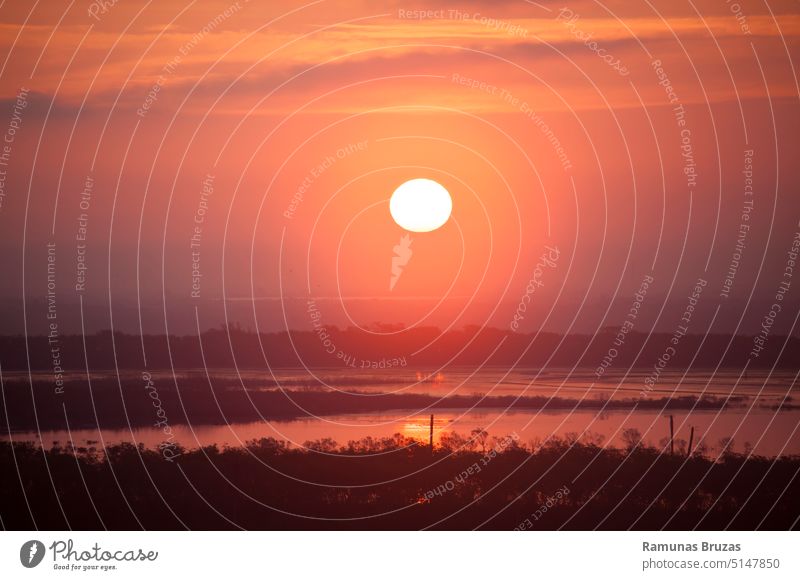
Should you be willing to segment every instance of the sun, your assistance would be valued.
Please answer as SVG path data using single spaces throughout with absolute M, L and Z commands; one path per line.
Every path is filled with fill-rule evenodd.
M 437 229 L 444 225 L 450 217 L 452 209 L 452 200 L 450 194 L 442 185 L 435 181 L 423 178 L 418 178 L 403 182 L 393 193 L 390 200 L 390 212 L 395 222 L 404 229 L 413 232 L 429 232 Z

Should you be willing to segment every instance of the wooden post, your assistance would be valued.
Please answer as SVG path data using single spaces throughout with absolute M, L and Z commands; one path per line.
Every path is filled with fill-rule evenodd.
M 690 436 L 688 446 L 687 457 L 691 456 L 693 440 L 694 431 L 694 427 L 692 426 L 690 430 Z
M 673 415 L 669 415 L 670 431 L 670 454 L 674 454 L 674 434 Z
M 435 415 L 431 414 L 430 419 L 430 446 L 431 454 L 433 451 L 434 443 L 433 439 L 434 427 L 434 416 Z

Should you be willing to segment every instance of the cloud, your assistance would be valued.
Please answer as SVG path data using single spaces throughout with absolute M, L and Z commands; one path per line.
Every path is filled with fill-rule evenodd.
M 89 110 L 107 108 L 120 97 L 119 106 L 136 109 L 156 81 L 166 86 L 162 99 L 181 99 L 196 84 L 188 111 L 204 111 L 224 91 L 228 92 L 218 112 L 238 112 L 288 79 L 293 81 L 270 98 L 270 112 L 277 113 L 295 109 L 301 101 L 356 82 L 359 87 L 323 99 L 310 110 L 340 111 L 378 104 L 383 100 L 423 103 L 442 98 L 458 106 L 489 112 L 504 111 L 507 105 L 448 83 L 439 87 L 422 78 L 388 95 L 368 79 L 390 76 L 432 75 L 446 78 L 456 72 L 538 100 L 546 108 L 564 108 L 563 100 L 576 108 L 604 106 L 600 93 L 614 106 L 633 106 L 638 103 L 628 81 L 614 74 L 585 44 L 588 37 L 633 72 L 631 78 L 646 101 L 657 103 L 663 100 L 647 66 L 656 57 L 671 70 L 686 102 L 737 98 L 732 83 L 721 71 L 753 71 L 735 79 L 739 98 L 759 98 L 765 95 L 750 43 L 756 39 L 763 62 L 786 58 L 783 40 L 795 52 L 800 34 L 800 14 L 781 14 L 777 22 L 757 3 L 742 2 L 750 35 L 743 34 L 741 23 L 729 10 L 717 10 L 703 19 L 660 6 L 666 17 L 621 3 L 609 3 L 607 11 L 599 11 L 593 3 L 570 4 L 577 19 L 567 24 L 553 4 L 551 12 L 517 3 L 445 2 L 437 5 L 441 17 L 399 18 L 400 10 L 417 10 L 398 1 L 380 9 L 391 14 L 377 17 L 369 2 L 355 2 L 333 9 L 326 2 L 284 17 L 277 9 L 244 2 L 225 19 L 218 17 L 232 2 L 208 3 L 177 18 L 183 6 L 167 2 L 131 21 L 139 9 L 115 5 L 104 20 L 87 34 L 87 19 L 71 12 L 55 31 L 54 21 L 35 14 L 20 33 L 20 18 L 6 18 L 0 29 L 3 45 L 10 55 L 0 97 L 10 98 L 22 81 L 40 94 L 55 95 L 59 107 L 72 107 L 86 99 Z M 770 77 L 770 92 L 775 96 L 791 95 L 797 89 L 788 65 Z M 691 67 L 706 73 L 700 86 Z M 533 71 L 542 81 L 533 81 L 522 69 Z M 457 5 L 460 18 L 448 17 Z M 210 31 L 202 30 L 211 21 L 218 22 Z M 778 2 L 774 9 L 779 13 L 786 4 Z M 278 17 L 273 27 L 261 28 Z

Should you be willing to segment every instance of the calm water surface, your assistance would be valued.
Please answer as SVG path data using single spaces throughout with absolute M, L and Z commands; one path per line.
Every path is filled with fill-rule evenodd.
M 446 372 L 397 369 L 365 375 L 344 370 L 298 371 L 275 371 L 273 377 L 260 371 L 214 371 L 212 380 L 236 389 L 242 380 L 248 389 L 335 389 L 371 392 L 424 393 L 444 397 L 452 394 L 519 395 L 543 395 L 578 400 L 583 399 L 639 398 L 647 371 L 607 376 L 598 383 L 590 371 L 539 371 L 535 369 L 518 370 L 450 371 Z M 703 395 L 744 397 L 744 406 L 720 411 L 673 411 L 676 440 L 688 441 L 690 428 L 695 427 L 695 444 L 702 441 L 712 453 L 720 448 L 720 439 L 732 436 L 737 452 L 752 448 L 758 455 L 800 454 L 800 409 L 776 411 L 773 406 L 795 395 L 794 373 L 749 373 L 745 379 L 736 372 L 708 373 L 698 372 L 687 375 L 667 373 L 649 397 Z M 475 411 L 437 409 L 435 416 L 435 440 L 448 430 L 467 435 L 473 429 L 481 427 L 497 437 L 516 433 L 524 443 L 577 434 L 589 437 L 604 445 L 621 446 L 623 429 L 638 429 L 647 443 L 660 446 L 669 434 L 668 415 L 653 410 L 600 412 L 592 410 L 572 411 L 553 411 L 486 409 Z M 311 417 L 293 420 L 215 425 L 171 425 L 176 441 L 188 448 L 211 445 L 236 446 L 263 437 L 282 439 L 297 447 L 316 439 L 331 438 L 342 444 L 359 438 L 392 436 L 395 432 L 427 442 L 430 415 L 412 410 L 398 410 L 385 412 Z M 49 447 L 53 443 L 100 447 L 122 442 L 142 443 L 152 448 L 165 438 L 160 429 L 136 428 L 107 430 L 85 429 L 5 434 L 17 441 L 30 440 Z M 179 385 L 187 381 L 208 380 L 203 370 L 189 370 L 176 373 Z M 173 378 L 172 372 L 152 373 L 157 378 Z M 115 378 L 114 373 L 96 373 L 95 378 Z

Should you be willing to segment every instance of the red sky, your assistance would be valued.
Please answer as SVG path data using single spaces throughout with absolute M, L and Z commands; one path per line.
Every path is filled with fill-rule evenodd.
M 224 297 L 243 324 L 268 329 L 309 326 L 302 304 L 310 297 L 322 305 L 328 323 L 404 323 L 508 325 L 547 246 L 561 250 L 557 265 L 546 269 L 521 328 L 587 329 L 620 323 L 605 313 L 609 303 L 627 303 L 646 274 L 656 279 L 649 314 L 654 321 L 662 304 L 681 304 L 697 277 L 708 279 L 707 307 L 723 306 L 729 328 L 741 317 L 759 319 L 777 287 L 800 216 L 798 196 L 798 39 L 800 23 L 796 2 L 500 2 L 313 2 L 309 3 L 120 1 L 101 10 L 89 1 L 5 2 L 0 9 L 3 108 L 0 133 L 14 123 L 18 92 L 28 89 L 11 147 L 0 212 L 0 242 L 7 274 L 0 283 L 11 327 L 19 327 L 19 299 L 43 300 L 47 281 L 47 243 L 56 243 L 59 302 L 74 303 L 80 293 L 97 317 L 92 325 L 107 326 L 109 308 L 148 310 L 143 325 L 164 330 L 163 311 L 185 325 L 197 305 L 203 324 L 218 324 Z M 403 233 L 389 218 L 388 199 L 396 185 L 415 177 L 430 177 L 447 186 L 454 200 L 453 219 L 438 232 L 413 235 L 413 256 L 394 290 L 388 291 L 392 251 Z M 745 154 L 753 150 L 753 209 L 744 253 L 729 300 L 719 297 L 742 224 Z M 80 242 L 75 239 L 81 213 L 87 213 L 86 290 L 75 291 Z M 214 180 L 193 261 L 191 238 L 207 175 Z M 89 209 L 83 210 L 80 196 L 88 175 L 95 180 Z M 201 273 L 200 298 L 192 297 L 192 265 Z M 292 199 L 305 180 L 308 188 L 292 210 Z M 40 308 L 30 315 L 34 327 L 45 321 Z M 684 171 L 689 163 L 698 172 L 693 186 Z M 679 126 L 674 106 L 683 106 L 685 125 Z M 336 162 L 316 170 L 329 155 Z

